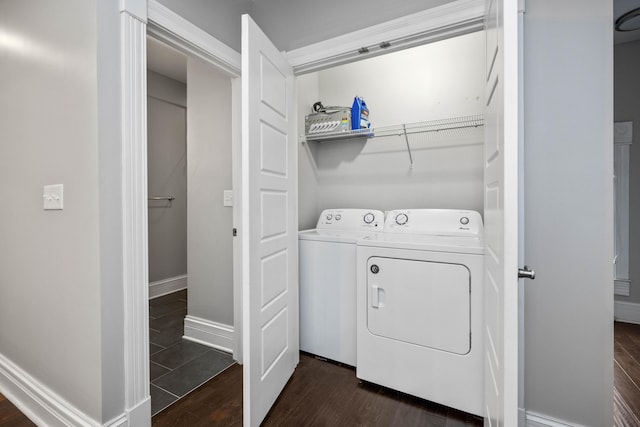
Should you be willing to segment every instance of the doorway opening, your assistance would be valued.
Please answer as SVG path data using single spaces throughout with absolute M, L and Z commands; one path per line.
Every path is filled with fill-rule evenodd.
M 231 140 L 231 79 L 203 61 L 181 52 L 147 35 L 147 136 L 149 293 L 149 333 L 151 412 L 156 414 L 233 364 L 233 253 L 229 249 L 232 245 Z

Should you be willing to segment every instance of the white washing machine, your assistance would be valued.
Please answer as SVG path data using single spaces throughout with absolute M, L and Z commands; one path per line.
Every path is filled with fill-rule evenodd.
M 483 415 L 483 227 L 480 215 L 476 211 L 422 209 L 418 210 L 399 210 L 388 212 L 383 233 L 364 237 L 357 244 L 357 377 L 362 379 L 470 413 Z
M 327 209 L 320 215 L 316 229 L 299 231 L 299 247 L 300 349 L 318 356 L 344 363 L 352 366 L 356 366 L 356 242 L 363 237 L 380 231 L 384 224 L 384 215 L 382 211 L 365 209 Z

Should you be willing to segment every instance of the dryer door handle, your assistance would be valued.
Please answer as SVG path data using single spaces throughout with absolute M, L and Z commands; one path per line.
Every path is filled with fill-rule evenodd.
M 372 307 L 377 308 L 379 307 L 379 289 L 378 285 L 373 285 L 371 286 L 372 290 Z
M 382 308 L 384 305 L 384 289 L 380 287 L 377 285 L 372 285 L 371 287 L 372 291 L 372 295 L 371 304 L 373 308 Z

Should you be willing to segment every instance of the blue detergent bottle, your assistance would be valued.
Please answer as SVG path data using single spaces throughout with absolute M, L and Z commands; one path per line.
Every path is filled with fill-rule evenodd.
M 369 115 L 369 111 L 365 102 L 363 98 L 356 96 L 353 103 L 352 108 L 351 116 L 352 122 L 352 130 L 366 129 L 370 128 Z

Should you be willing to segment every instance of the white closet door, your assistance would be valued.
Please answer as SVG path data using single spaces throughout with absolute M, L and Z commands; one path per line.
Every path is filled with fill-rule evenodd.
M 242 21 L 242 183 L 243 210 L 240 232 L 243 244 L 243 278 L 244 404 L 244 426 L 256 426 L 260 424 L 290 377 L 299 361 L 298 324 L 297 151 L 295 132 L 294 85 L 293 71 L 284 57 L 250 18 L 244 14 Z
M 485 101 L 485 183 L 484 210 L 486 251 L 484 280 L 485 300 L 485 426 L 518 426 L 518 418 L 518 169 L 519 105 L 518 101 L 519 75 L 518 47 L 519 37 L 518 2 L 510 0 L 487 0 L 485 18 L 486 22 L 487 58 Z

